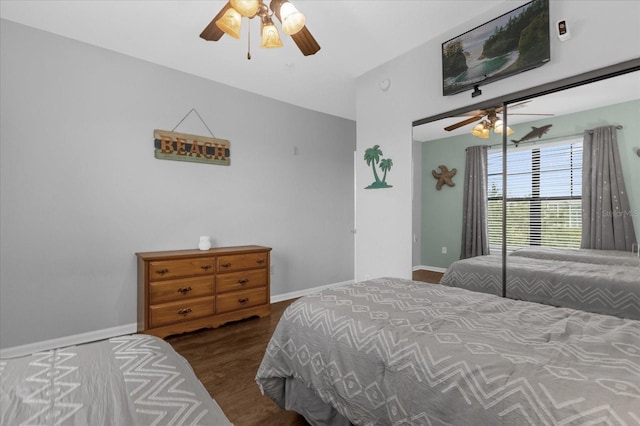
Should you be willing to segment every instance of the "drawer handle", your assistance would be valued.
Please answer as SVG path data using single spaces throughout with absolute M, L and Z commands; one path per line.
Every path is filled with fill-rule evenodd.
M 240 285 L 244 285 L 248 283 L 249 281 L 250 280 L 245 278 L 243 279 L 238 280 L 238 282 Z
M 178 311 L 178 314 L 183 316 L 185 317 L 190 313 L 192 312 L 192 309 L 190 308 L 183 308 Z
M 231 263 L 227 262 L 220 265 L 224 268 L 227 268 L 231 266 Z
M 265 259 L 261 258 L 259 259 L 257 259 L 257 263 L 261 265 L 265 263 Z
M 201 268 L 202 269 L 205 271 L 207 271 L 213 267 L 210 265 L 202 265 Z
M 189 285 L 189 287 L 183 287 L 178 289 L 177 292 L 178 292 L 184 295 L 193 290 L 192 289 Z
M 240 298 L 239 300 L 238 298 L 238 303 L 243 304 L 247 303 L 249 300 L 249 298 Z
M 155 273 L 160 275 L 162 276 L 170 271 L 167 269 L 162 269 L 160 270 L 156 270 Z

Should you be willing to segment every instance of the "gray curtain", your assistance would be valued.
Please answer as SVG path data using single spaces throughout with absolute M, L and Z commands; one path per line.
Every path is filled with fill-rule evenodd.
M 488 208 L 487 191 L 488 182 L 487 167 L 487 146 L 473 146 L 466 149 L 466 160 L 463 201 L 463 225 L 461 255 L 462 259 L 489 254 L 488 227 L 488 217 L 487 212 Z
M 583 149 L 582 194 L 582 248 L 631 251 L 632 247 L 636 240 L 631 211 L 623 177 L 617 141 L 617 131 L 615 126 L 607 126 L 585 131 Z

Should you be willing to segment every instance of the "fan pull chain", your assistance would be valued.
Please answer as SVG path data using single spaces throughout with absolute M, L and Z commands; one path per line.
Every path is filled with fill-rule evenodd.
M 251 47 L 251 21 L 249 18 L 248 23 L 248 48 L 247 59 L 250 60 L 251 60 L 251 55 L 250 51 Z

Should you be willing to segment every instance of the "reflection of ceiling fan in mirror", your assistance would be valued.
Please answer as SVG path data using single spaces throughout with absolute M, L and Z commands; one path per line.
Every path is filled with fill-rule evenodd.
M 500 106 L 481 110 L 472 111 L 467 114 L 472 116 L 452 125 L 445 127 L 444 130 L 451 131 L 470 124 L 479 120 L 483 120 L 472 128 L 471 134 L 477 137 L 485 139 L 489 138 L 490 130 L 493 129 L 495 133 L 502 134 L 504 130 L 503 120 L 497 115 L 502 113 L 504 107 Z M 507 107 L 509 110 L 508 115 L 521 115 L 544 116 L 552 116 L 555 114 L 521 113 L 515 113 L 509 112 L 513 109 L 523 106 L 530 101 L 524 101 Z M 508 125 L 506 129 L 508 135 L 512 135 L 513 131 Z
M 290 35 L 304 56 L 313 55 L 319 51 L 320 47 L 305 25 L 305 16 L 300 12 L 287 0 L 271 0 L 269 7 L 261 0 L 230 0 L 225 5 L 202 32 L 199 37 L 209 41 L 218 41 L 225 33 L 235 38 L 240 38 L 240 29 L 243 17 L 250 19 L 259 16 L 261 23 L 261 47 L 268 48 L 281 47 L 282 43 L 278 31 L 271 18 L 275 16 L 282 25 L 282 30 L 285 34 Z M 246 58 L 251 59 L 250 52 Z

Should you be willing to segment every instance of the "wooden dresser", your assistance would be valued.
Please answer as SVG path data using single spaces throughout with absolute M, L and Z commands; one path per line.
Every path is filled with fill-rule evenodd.
M 255 316 L 270 316 L 270 254 L 271 248 L 259 246 L 238 246 L 236 247 L 213 248 L 205 251 L 197 250 L 184 250 L 137 253 L 138 263 L 138 331 L 162 337 L 209 327 L 217 327 L 227 322 Z

